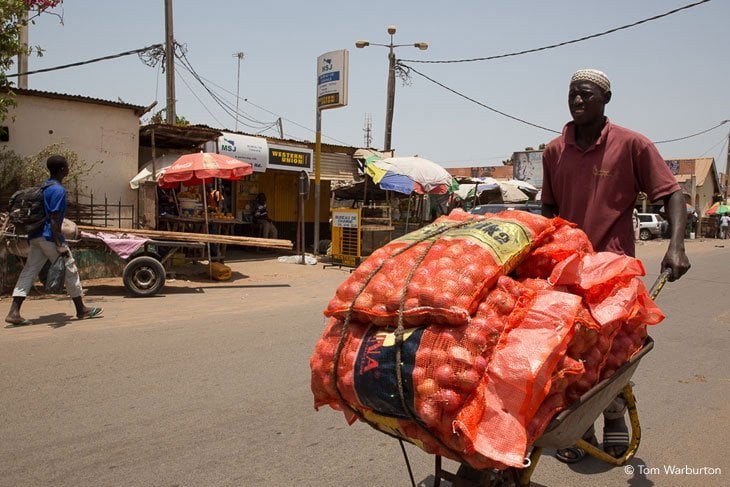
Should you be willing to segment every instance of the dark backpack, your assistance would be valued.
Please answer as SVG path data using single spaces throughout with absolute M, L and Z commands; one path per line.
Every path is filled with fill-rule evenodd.
M 44 190 L 48 187 L 57 183 L 47 183 L 42 185 L 19 190 L 12 195 L 9 201 L 9 222 L 15 226 L 16 233 L 30 235 L 38 232 L 42 230 L 47 218 L 44 201 Z

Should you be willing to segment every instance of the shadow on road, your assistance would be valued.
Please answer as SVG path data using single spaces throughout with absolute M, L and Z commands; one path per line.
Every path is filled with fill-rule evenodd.
M 5 326 L 8 328 L 26 328 L 41 325 L 45 325 L 54 328 L 59 328 L 71 323 L 75 318 L 65 313 L 54 313 L 52 314 L 44 315 L 37 318 L 29 318 L 30 324 L 19 326 Z

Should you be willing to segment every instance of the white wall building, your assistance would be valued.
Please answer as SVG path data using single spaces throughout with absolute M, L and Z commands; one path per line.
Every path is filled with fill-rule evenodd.
M 8 130 L 0 144 L 21 156 L 30 156 L 55 143 L 61 144 L 88 163 L 100 162 L 84 183 L 94 195 L 94 203 L 103 203 L 105 195 L 110 204 L 136 204 L 137 194 L 129 187 L 129 180 L 138 173 L 139 118 L 145 111 L 144 107 L 81 96 L 20 89 L 14 89 L 16 106 L 11 108 L 6 118 L 0 124 Z

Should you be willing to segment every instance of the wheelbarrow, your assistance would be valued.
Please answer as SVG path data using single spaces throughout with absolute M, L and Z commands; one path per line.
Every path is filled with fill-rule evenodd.
M 439 487 L 442 479 L 450 481 L 454 487 L 529 487 L 531 477 L 534 472 L 544 448 L 559 449 L 575 445 L 583 449 L 590 455 L 612 465 L 623 465 L 634 457 L 638 449 L 641 438 L 641 429 L 631 379 L 643 357 L 653 349 L 654 341 L 648 336 L 642 349 L 610 377 L 600 382 L 588 391 L 575 402 L 555 416 L 541 436 L 534 443 L 522 468 L 510 468 L 503 470 L 476 470 L 463 463 L 455 473 L 443 470 L 441 456 L 435 457 L 435 476 L 434 487 Z M 614 399 L 620 395 L 626 400 L 631 429 L 631 434 L 629 447 L 622 457 L 618 458 L 612 456 L 582 439 L 583 435 Z M 650 290 L 650 296 L 655 299 L 667 281 L 671 271 L 667 269 L 661 273 Z M 415 484 L 409 462 L 400 437 L 402 450 L 413 485 Z

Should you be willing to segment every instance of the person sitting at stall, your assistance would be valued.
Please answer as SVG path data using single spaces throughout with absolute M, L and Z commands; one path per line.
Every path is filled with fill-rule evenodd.
M 278 231 L 269 217 L 268 212 L 266 195 L 263 193 L 259 193 L 254 201 L 253 223 L 258 228 L 258 236 L 262 238 L 267 238 L 276 239 L 278 236 Z
M 209 212 L 217 213 L 221 212 L 224 198 L 221 192 L 212 184 L 207 184 L 207 204 Z

